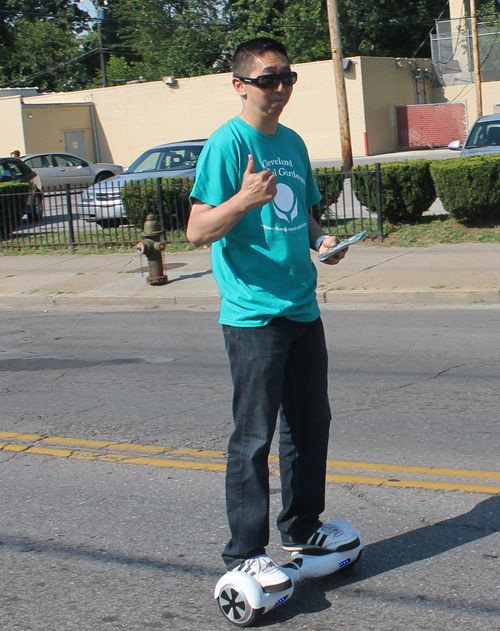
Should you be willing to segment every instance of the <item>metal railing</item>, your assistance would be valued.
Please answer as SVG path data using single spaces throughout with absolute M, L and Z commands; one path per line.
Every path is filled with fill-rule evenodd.
M 42 251 L 81 248 L 103 249 L 120 246 L 133 247 L 141 238 L 143 224 L 148 213 L 152 213 L 159 219 L 167 243 L 186 242 L 185 230 L 190 212 L 189 195 L 194 181 L 177 178 L 159 178 L 132 181 L 125 183 L 103 181 L 90 187 L 52 187 L 43 191 L 42 204 L 32 207 L 30 212 L 21 217 L 8 209 L 19 208 L 19 201 L 14 198 L 27 193 L 9 193 L 9 201 L 0 203 L 0 251 L 30 249 Z M 366 229 L 372 238 L 382 239 L 380 192 L 380 171 L 355 171 L 348 175 L 337 172 L 316 173 L 315 177 L 322 194 L 322 201 L 311 210 L 326 232 L 344 237 Z
M 343 173 L 338 171 L 322 173 L 315 173 L 314 177 L 322 195 L 321 203 L 312 208 L 312 213 L 325 232 L 344 238 L 353 235 L 366 229 L 370 238 L 383 239 L 382 218 L 382 206 L 380 164 L 376 164 L 374 170 L 354 170 L 350 173 Z

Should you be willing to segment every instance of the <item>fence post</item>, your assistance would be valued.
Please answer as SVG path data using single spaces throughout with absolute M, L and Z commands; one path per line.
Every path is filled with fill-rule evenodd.
M 381 243 L 383 240 L 383 232 L 382 209 L 381 181 L 381 176 L 380 163 L 376 163 L 375 167 L 376 179 L 376 189 L 377 211 L 378 235 L 378 241 Z
M 66 193 L 66 203 L 67 219 L 68 231 L 70 242 L 70 249 L 74 251 L 74 232 L 73 221 L 72 206 L 70 189 L 70 185 L 66 183 L 65 187 Z
M 165 240 L 164 214 L 164 210 L 162 184 L 162 179 L 160 176 L 157 180 L 158 205 L 159 214 L 161 227 L 163 234 L 163 240 Z

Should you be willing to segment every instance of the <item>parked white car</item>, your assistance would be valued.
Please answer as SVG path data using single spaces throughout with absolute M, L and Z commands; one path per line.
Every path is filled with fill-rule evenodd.
M 463 146 L 461 145 L 459 140 L 455 140 L 448 144 L 448 148 L 454 150 L 461 150 L 461 157 L 469 156 L 495 154 L 500 153 L 500 114 L 479 117 L 470 130 Z
M 107 163 L 95 163 L 67 153 L 39 153 L 26 155 L 21 158 L 29 167 L 39 175 L 43 188 L 56 187 L 64 187 L 67 183 L 72 187 L 88 186 L 122 173 L 124 169 L 118 165 Z
M 125 217 L 121 196 L 121 188 L 130 182 L 153 178 L 166 178 L 170 177 L 195 178 L 196 168 L 196 163 L 206 141 L 207 140 L 194 140 L 160 145 L 148 150 L 132 163 L 125 173 L 93 186 L 84 191 L 78 203 L 78 211 L 85 220 L 107 221 Z

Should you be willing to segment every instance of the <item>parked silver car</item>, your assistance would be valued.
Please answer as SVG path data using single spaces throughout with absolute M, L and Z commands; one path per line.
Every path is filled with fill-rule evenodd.
M 470 130 L 463 146 L 461 145 L 459 140 L 452 141 L 448 146 L 449 149 L 456 150 L 461 150 L 461 156 L 469 156 L 493 154 L 500 153 L 500 114 L 479 117 Z
M 103 221 L 125 217 L 121 196 L 121 188 L 128 182 L 150 178 L 177 177 L 194 178 L 196 163 L 206 140 L 194 140 L 160 145 L 145 152 L 128 168 L 125 174 L 114 177 L 90 187 L 84 191 L 78 204 L 78 212 L 87 220 Z
M 95 163 L 67 153 L 39 153 L 26 155 L 21 158 L 31 169 L 38 173 L 43 188 L 54 187 L 63 187 L 67 184 L 73 187 L 87 186 L 114 176 L 123 173 L 123 168 L 119 165 L 104 163 Z

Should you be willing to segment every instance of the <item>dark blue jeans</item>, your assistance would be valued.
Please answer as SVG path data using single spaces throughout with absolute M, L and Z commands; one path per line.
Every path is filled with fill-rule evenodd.
M 283 538 L 305 541 L 320 526 L 319 515 L 324 511 L 326 466 L 329 428 L 331 418 L 327 388 L 327 354 L 323 326 L 320 318 L 312 322 L 299 322 L 278 316 L 265 326 L 248 328 L 223 325 L 226 348 L 229 356 L 233 386 L 233 413 L 235 428 L 229 440 L 226 482 L 226 501 L 231 538 L 224 551 L 223 558 L 228 567 L 234 566 L 237 561 L 263 553 L 269 541 L 269 477 L 268 458 L 278 415 L 280 413 L 280 440 L 279 453 L 282 499 L 282 510 L 276 522 Z

